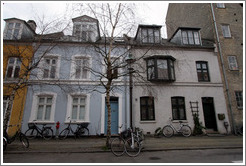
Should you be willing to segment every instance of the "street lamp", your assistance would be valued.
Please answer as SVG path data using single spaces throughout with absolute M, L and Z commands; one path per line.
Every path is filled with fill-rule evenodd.
M 133 56 L 129 50 L 129 54 L 127 58 L 126 57 L 126 61 L 128 65 L 129 75 L 129 89 L 130 105 L 130 124 L 131 130 L 133 126 L 132 125 L 132 91 L 133 87 L 132 82 L 132 74 L 134 71 L 134 69 L 132 67 L 132 63 L 136 61 L 135 60 Z

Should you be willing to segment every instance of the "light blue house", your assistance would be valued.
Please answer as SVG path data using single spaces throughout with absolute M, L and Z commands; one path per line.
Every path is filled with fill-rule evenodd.
M 34 61 L 41 60 L 38 67 L 32 71 L 30 79 L 32 83 L 28 88 L 22 129 L 24 133 L 28 128 L 28 124 L 35 120 L 39 124 L 47 124 L 53 128 L 55 134 L 56 129 L 55 127 L 57 122 L 60 122 L 60 126 L 59 131 L 65 128 L 69 122 L 69 116 L 74 124 L 86 122 L 89 122 L 89 127 L 90 135 L 102 135 L 106 134 L 107 124 L 107 110 L 105 102 L 105 89 L 102 84 L 107 80 L 104 78 L 106 74 L 105 63 L 100 52 L 102 48 L 105 50 L 105 39 L 100 37 L 98 25 L 98 20 L 87 16 L 82 16 L 73 19 L 73 34 L 70 36 L 65 36 L 62 32 L 47 35 L 43 35 L 41 43 L 35 43 L 39 50 L 35 53 Z M 119 77 L 113 81 L 113 87 L 111 97 L 112 117 L 111 130 L 112 134 L 117 134 L 129 126 L 129 115 L 128 110 L 129 104 L 127 82 L 126 77 Z M 122 55 L 126 53 L 126 46 L 123 40 L 115 40 L 115 48 L 112 53 L 112 60 L 115 66 L 123 62 L 124 64 L 124 59 Z M 113 71 L 116 77 L 126 70 L 125 69 L 115 67 Z M 95 47 L 95 42 L 100 44 Z M 118 127 L 123 126 L 122 129 Z

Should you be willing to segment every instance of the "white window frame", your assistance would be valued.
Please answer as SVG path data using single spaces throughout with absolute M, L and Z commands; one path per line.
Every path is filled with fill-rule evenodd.
M 44 56 L 41 61 L 39 65 L 39 69 L 38 76 L 39 79 L 50 80 L 54 80 L 59 78 L 60 70 L 60 62 L 61 56 L 57 54 L 48 54 Z M 46 64 L 45 60 L 50 58 L 51 59 L 55 59 L 53 58 L 57 59 L 56 66 L 55 78 L 49 78 L 51 77 L 45 78 L 44 77 L 44 68 Z
M 102 62 L 101 62 L 103 66 L 102 67 L 102 72 L 105 76 L 107 74 L 106 71 L 107 73 L 106 69 L 106 65 L 103 59 Z M 118 58 L 117 62 L 118 60 L 118 65 L 121 61 L 122 63 L 122 58 L 120 57 L 119 59 L 117 56 L 113 55 L 111 55 L 111 62 L 115 60 L 114 59 Z M 118 74 L 116 75 L 119 75 L 123 73 L 123 68 L 118 68 Z M 124 78 L 122 77 L 123 76 L 119 77 L 117 79 L 113 79 L 119 81 L 120 81 Z M 106 78 L 101 79 L 104 81 L 106 81 Z
M 40 123 L 55 123 L 54 119 L 56 103 L 57 99 L 57 94 L 53 92 L 37 92 L 39 93 L 34 93 L 33 98 L 31 114 L 29 121 L 29 123 L 35 121 L 33 120 L 37 120 L 38 121 L 35 122 Z M 38 120 L 37 119 L 38 108 L 39 98 L 41 96 L 52 96 L 52 103 L 51 108 L 50 119 L 48 120 Z
M 19 76 L 21 69 L 21 63 L 22 65 L 21 60 L 19 57 L 9 57 L 8 62 L 6 73 L 5 78 L 7 79 L 17 79 Z M 11 77 L 9 77 L 7 76 L 8 72 L 8 68 L 12 66 L 13 67 L 11 75 Z M 15 74 L 16 67 L 19 67 L 19 71 L 18 76 L 17 78 L 14 77 L 14 72 Z M 14 63 L 12 64 L 10 64 L 10 59 L 13 58 L 14 58 Z M 20 61 L 20 64 L 17 64 L 18 60 Z
M 74 30 L 73 35 L 76 36 L 80 37 L 82 41 L 94 42 L 96 39 L 97 28 L 96 27 L 96 23 L 90 23 L 86 22 L 88 23 L 74 23 Z M 82 38 L 83 36 L 83 32 L 84 32 L 86 36 L 84 37 L 86 38 Z
M 236 56 L 228 56 L 228 61 L 229 69 L 232 70 L 238 70 L 238 67 L 237 60 Z
M 75 80 L 90 80 L 91 78 L 91 74 L 90 69 L 92 66 L 92 60 L 91 56 L 85 55 L 73 55 L 72 58 L 71 64 L 70 75 L 70 79 Z M 88 59 L 88 65 L 87 78 L 76 78 L 76 59 Z
M 23 24 L 21 22 L 8 22 L 7 24 L 6 22 L 5 37 L 5 38 L 10 40 L 19 39 L 21 38 L 23 28 Z M 14 37 L 14 33 L 17 28 L 16 29 L 16 25 L 17 23 L 20 24 L 19 33 L 18 31 L 18 36 L 16 37 Z M 9 28 L 9 24 L 12 23 L 13 23 L 13 28 L 11 29 Z M 9 38 L 8 35 L 8 30 L 12 31 L 11 32 L 11 36 Z
M 230 25 L 222 24 L 221 27 L 223 36 L 225 37 L 223 38 L 231 38 Z
M 70 122 L 69 117 L 72 118 L 72 111 L 73 97 L 77 96 L 78 97 L 85 97 L 85 119 L 83 120 L 78 120 L 80 119 L 74 120 L 73 119 L 72 123 L 79 123 L 88 122 L 89 124 L 90 120 L 89 116 L 90 112 L 90 94 L 76 93 L 70 93 L 72 94 L 68 94 L 67 97 L 68 101 L 67 102 L 67 111 L 66 116 L 65 123 L 69 123 Z
M 225 8 L 225 4 L 223 3 L 216 3 L 217 8 Z

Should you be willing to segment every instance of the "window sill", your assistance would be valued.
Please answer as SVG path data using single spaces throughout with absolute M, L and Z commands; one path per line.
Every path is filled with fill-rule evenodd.
M 188 123 L 188 121 L 186 120 L 172 120 L 172 123 L 180 123 L 178 122 L 182 121 L 182 123 Z
M 55 121 L 30 121 L 27 123 L 35 123 L 39 125 L 40 123 L 40 125 L 43 124 L 55 124 Z
M 156 123 L 156 121 L 155 120 L 149 121 L 145 120 L 147 121 L 140 121 L 140 123 Z

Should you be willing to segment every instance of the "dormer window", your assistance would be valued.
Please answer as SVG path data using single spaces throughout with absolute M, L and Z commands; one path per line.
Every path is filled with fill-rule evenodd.
M 95 32 L 94 34 L 95 29 L 96 29 L 94 25 L 80 24 L 78 24 L 74 26 L 74 36 L 77 36 L 81 38 L 83 42 L 84 41 L 93 41 L 95 37 Z
M 200 40 L 199 33 L 198 31 L 186 30 L 182 30 L 182 43 L 186 45 L 188 44 L 189 45 L 200 45 Z
M 6 38 L 7 39 L 18 39 L 21 37 L 19 37 L 20 35 L 21 23 L 10 22 L 8 23 L 7 23 Z
M 159 29 L 149 28 L 145 28 L 143 29 L 142 30 L 142 43 L 160 43 L 160 33 Z

